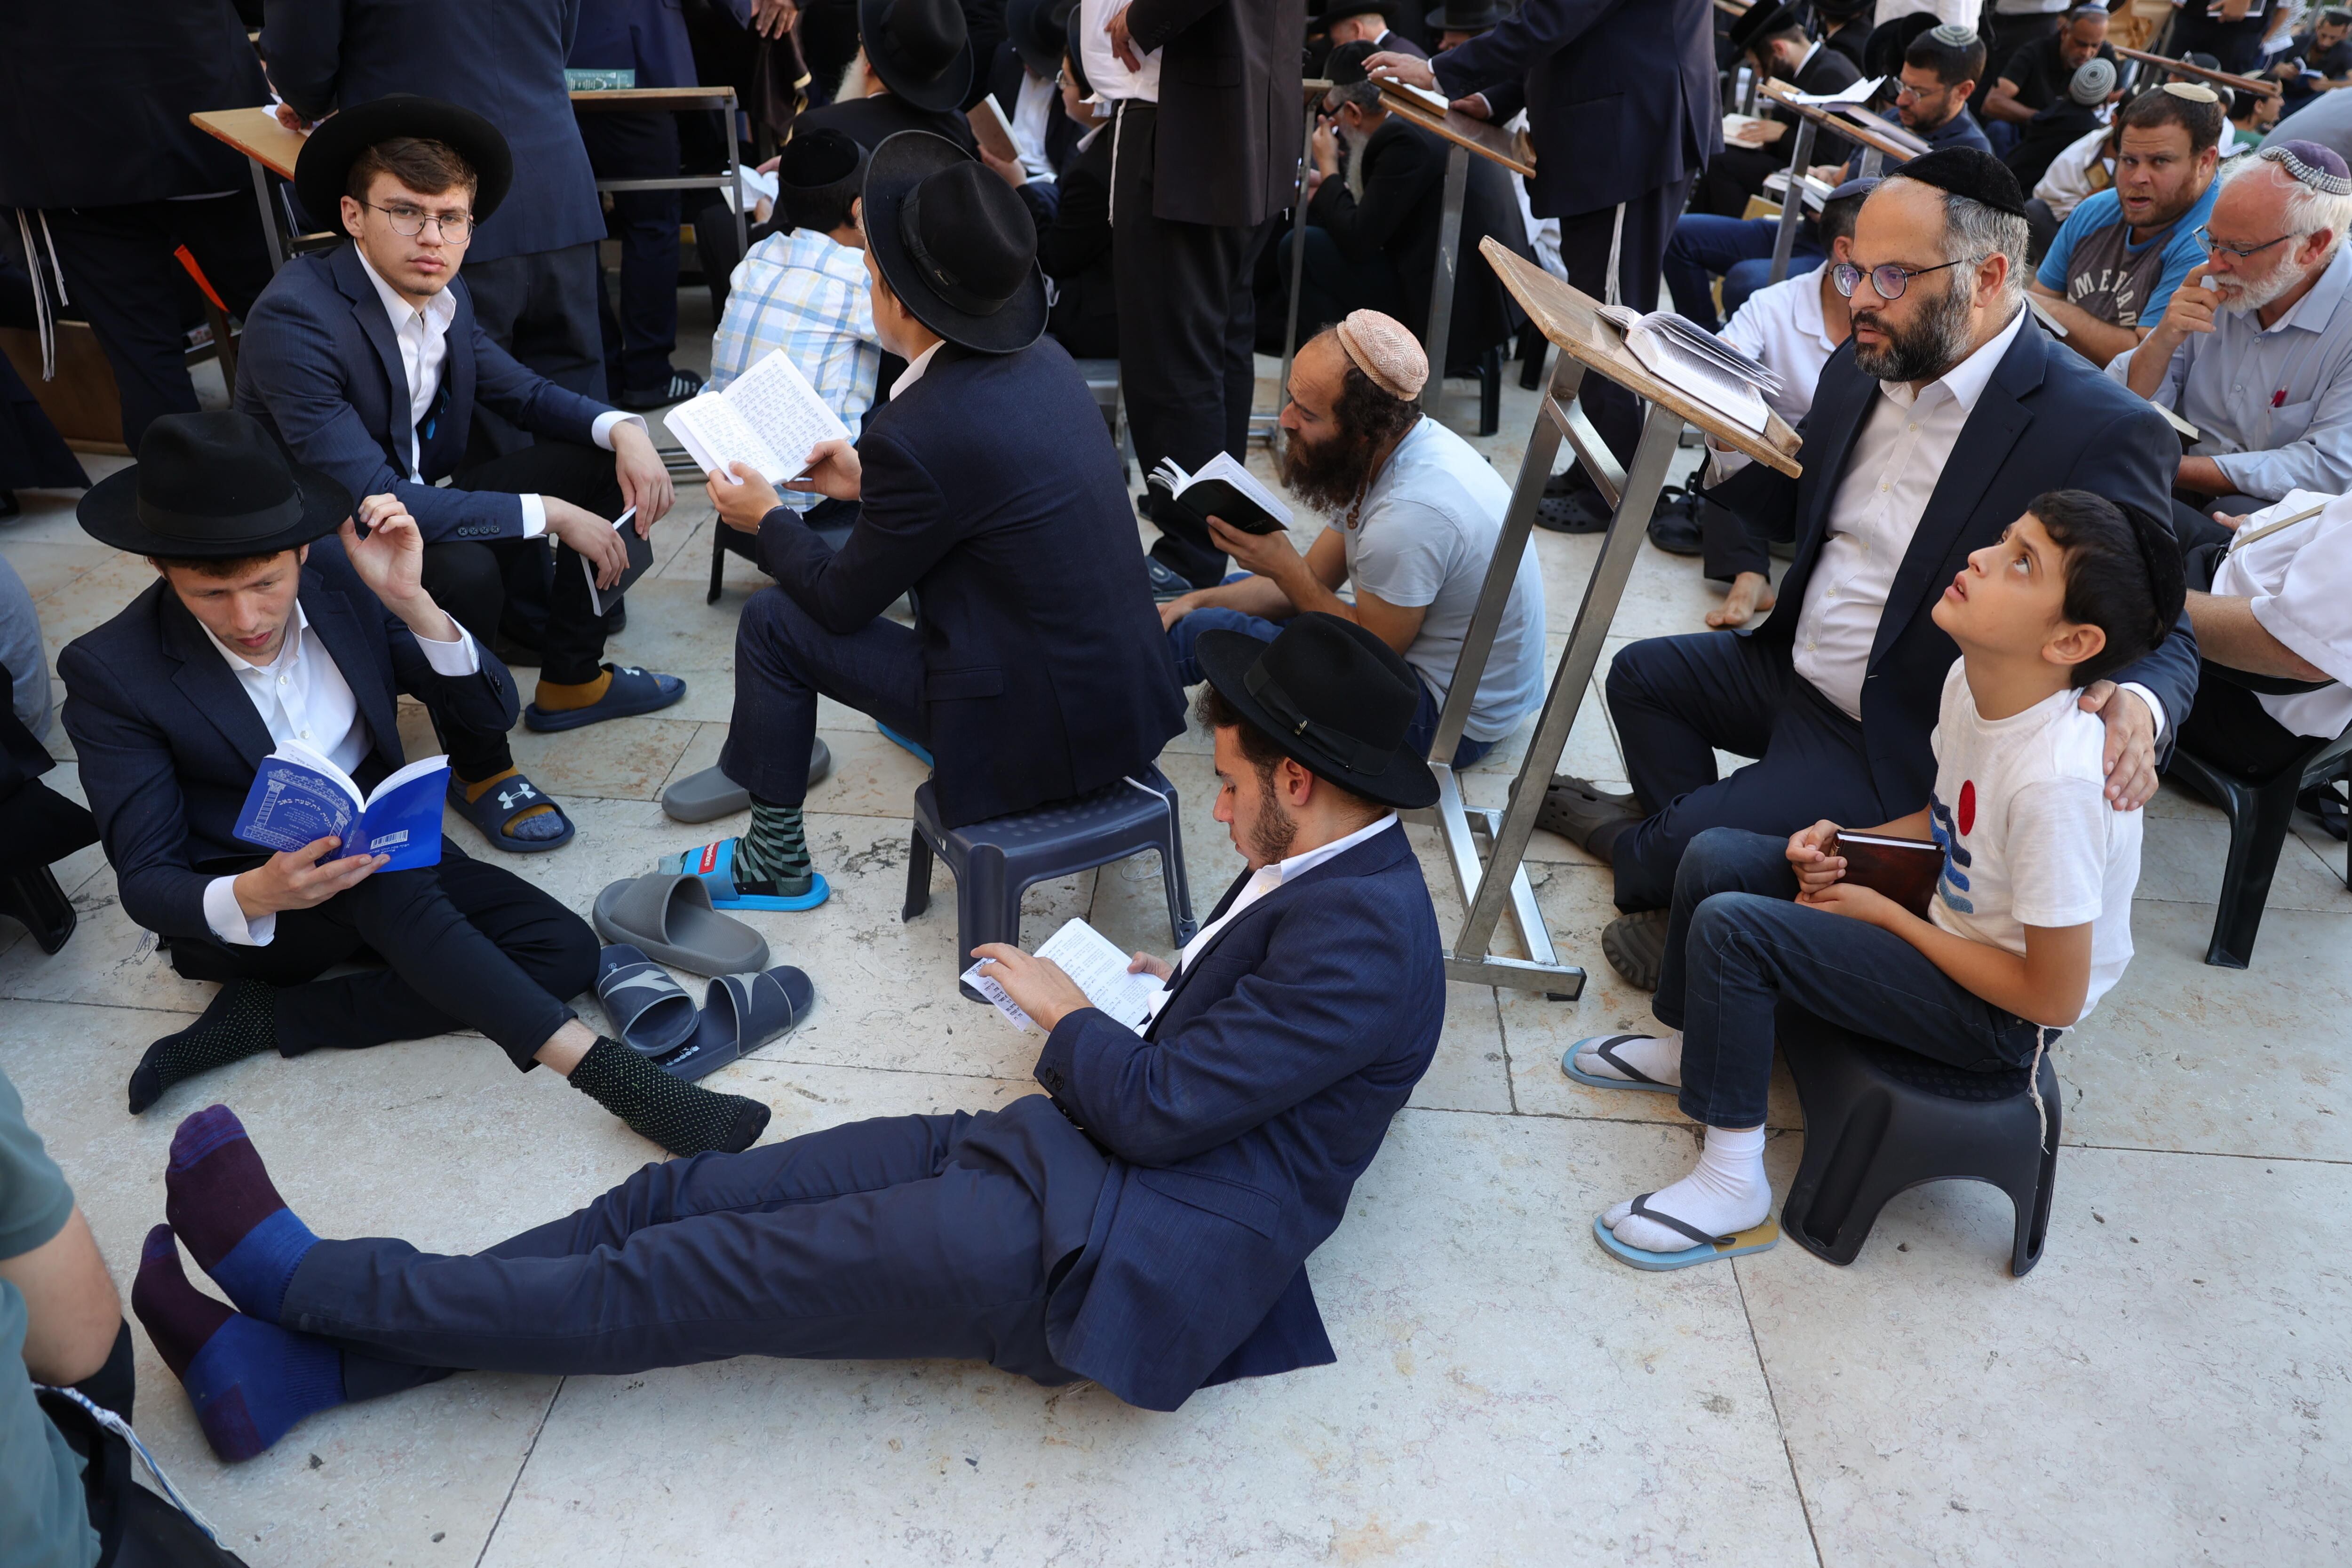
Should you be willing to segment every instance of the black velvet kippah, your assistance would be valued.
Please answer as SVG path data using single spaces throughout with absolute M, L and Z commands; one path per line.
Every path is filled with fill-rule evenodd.
M 2026 216 L 2025 195 L 2014 174 L 2000 161 L 1981 150 L 1954 146 L 1929 152 L 1887 171 L 1887 177 L 1916 180 L 1974 201 L 2018 218 Z

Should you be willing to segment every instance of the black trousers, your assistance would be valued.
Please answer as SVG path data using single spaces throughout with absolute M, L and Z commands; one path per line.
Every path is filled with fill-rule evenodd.
M 600 945 L 585 921 L 552 898 L 504 868 L 468 859 L 445 837 L 439 866 L 374 875 L 312 909 L 279 912 L 272 942 L 260 947 L 229 946 L 206 940 L 174 937 L 170 950 L 174 969 L 184 978 L 203 981 L 255 980 L 277 987 L 275 1021 L 280 1054 L 291 1058 L 322 1047 L 355 1048 L 474 1028 L 494 1040 L 523 1071 L 530 1068 L 534 1053 L 574 1014 L 563 1000 L 591 988 Z M 373 955 L 387 967 L 322 980 L 317 977 L 335 964 Z
M 670 358 L 677 343 L 681 192 L 655 190 L 613 192 L 607 233 L 622 245 L 617 321 L 611 308 L 603 267 L 596 267 L 597 311 L 607 387 L 616 395 L 626 390 L 666 388 L 672 375 Z M 596 177 L 616 179 L 676 177 L 682 167 L 677 122 L 672 114 L 591 112 L 578 116 L 578 125 Z
M 1083 1245 L 1108 1163 L 1039 1095 L 993 1112 L 897 1117 L 853 1122 L 746 1152 L 652 1163 L 583 1209 L 470 1257 L 428 1256 L 395 1239 L 323 1240 L 309 1251 L 289 1284 L 279 1320 L 289 1330 L 325 1336 L 346 1350 L 346 1387 L 355 1398 L 395 1391 L 458 1369 L 615 1375 L 752 1354 L 797 1359 L 951 1358 L 978 1360 L 1048 1385 L 1074 1381 L 1047 1347 L 1047 1301 Z
M 527 366 L 564 388 L 602 402 L 608 401 L 598 304 L 596 245 L 588 242 L 568 247 L 465 264 L 464 272 L 478 321 L 487 335 Z M 476 458 L 492 457 L 528 444 L 530 437 L 497 415 L 478 406 L 474 416 L 472 444 Z
M 1619 299 L 1623 305 L 1646 313 L 1657 308 L 1665 249 L 1689 192 L 1689 179 L 1645 194 L 1624 204 L 1622 229 L 1619 238 Z M 1598 300 L 1604 297 L 1617 207 L 1559 218 L 1561 258 L 1572 286 Z M 1630 462 L 1641 425 L 1640 401 L 1624 389 L 1594 374 L 1586 377 L 1579 398 L 1601 437 L 1621 462 Z M 1569 148 L 1559 156 L 1591 155 Z
M 1274 224 L 1242 227 L 1164 220 L 1152 211 L 1156 106 L 1129 100 L 1120 105 L 1112 180 L 1113 263 L 1117 295 L 1122 384 L 1131 437 L 1143 471 L 1171 457 L 1190 472 L 1221 450 L 1244 458 L 1254 386 L 1255 298 L 1252 284 L 1255 258 Z M 1151 554 L 1201 587 L 1221 582 L 1228 563 L 1197 522 L 1153 515 L 1161 535 Z
M 1738 219 L 1746 216 L 1748 198 L 1762 193 L 1766 175 L 1786 168 L 1793 142 L 1791 132 L 1769 148 L 1727 146 L 1710 160 L 1692 188 L 1689 211 Z
M 1848 718 L 1792 668 L 1786 650 L 1730 631 L 1645 639 L 1623 648 L 1612 663 L 1605 689 L 1634 793 L 1650 816 L 1618 837 L 1612 849 L 1617 906 L 1627 912 L 1670 908 L 1683 851 L 1698 834 L 1715 826 L 1784 835 L 1823 818 L 1858 826 L 1874 826 L 1925 805 L 1925 801 L 1884 802 L 1873 782 L 1860 723 Z M 1715 752 L 1717 749 L 1759 760 L 1720 778 Z
M 2228 680 L 2214 678 L 2209 671 L 2200 681 L 2190 712 L 2181 727 L 2179 743 L 2196 755 L 2255 779 L 2273 779 L 2316 743 L 2315 738 L 2293 733 L 2268 714 L 2255 692 Z
M 135 452 L 146 426 L 160 414 L 197 412 L 198 402 L 185 366 L 183 305 L 192 286 L 173 252 L 185 245 L 232 315 L 242 319 L 272 276 L 252 193 L 243 190 L 204 199 L 47 210 L 43 214 L 63 277 L 66 308 L 88 320 L 118 382 L 125 443 Z
M 1709 579 L 1730 581 L 1748 571 L 1769 577 L 1771 574 L 1769 542 L 1764 533 L 1720 503 L 1707 499 L 1694 486 L 1692 493 L 1700 496 L 1700 512 L 1703 574 Z
M 543 538 L 530 541 L 446 541 L 426 545 L 422 576 L 425 589 L 485 647 L 491 647 L 502 626 L 518 640 L 536 643 L 542 648 L 542 676 L 554 684 L 580 684 L 599 674 L 605 633 L 590 598 L 584 560 L 567 545 L 555 544 L 551 575 L 549 542 Z M 602 518 L 616 518 L 624 505 L 612 455 L 592 447 L 560 441 L 545 441 L 460 468 L 451 482 L 462 489 L 538 494 L 567 500 Z M 434 712 L 436 728 L 458 778 L 478 781 L 511 765 L 506 734 L 464 730 Z M 535 625 L 530 610 L 544 605 Z

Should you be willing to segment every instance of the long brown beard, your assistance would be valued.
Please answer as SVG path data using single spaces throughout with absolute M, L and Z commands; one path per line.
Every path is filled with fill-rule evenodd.
M 1365 434 L 1344 430 L 1309 445 L 1294 438 L 1286 442 L 1276 459 L 1277 473 L 1285 486 L 1314 510 L 1334 514 L 1353 506 L 1370 478 L 1376 455 L 1373 443 Z

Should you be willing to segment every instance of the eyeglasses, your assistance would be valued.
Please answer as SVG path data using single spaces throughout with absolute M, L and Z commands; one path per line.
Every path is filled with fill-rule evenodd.
M 360 204 L 384 214 L 394 232 L 404 238 L 420 236 L 427 223 L 435 224 L 444 243 L 462 245 L 467 242 L 474 221 L 469 214 L 429 214 L 407 205 L 386 207 L 369 203 Z
M 2243 247 L 2215 241 L 2208 226 L 2200 226 L 2194 231 L 2193 237 L 2197 244 L 2210 254 L 2227 254 L 2240 260 L 2247 259 L 2294 236 L 2283 236 L 2250 247 Z
M 1867 271 L 1853 263 L 1837 263 L 1831 271 L 1832 281 L 1841 296 L 1852 298 L 1866 274 L 1874 289 L 1883 300 L 1893 301 L 1904 296 L 1910 279 L 1965 264 L 1972 264 L 1986 258 L 1982 256 L 1957 259 L 1928 268 L 1906 268 L 1895 264 L 1882 264 Z
M 1925 89 L 1898 81 L 1895 96 L 1898 101 L 1906 98 L 1915 100 L 1923 99 L 1931 92 L 1941 92 L 1945 89 L 1941 84 L 1932 89 Z

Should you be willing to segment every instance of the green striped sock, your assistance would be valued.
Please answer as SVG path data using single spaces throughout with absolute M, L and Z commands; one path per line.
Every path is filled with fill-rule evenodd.
M 782 897 L 806 892 L 813 884 L 813 868 L 804 837 L 802 807 L 770 804 L 754 798 L 751 805 L 751 827 L 736 840 L 732 874 L 739 888 L 751 882 L 772 884 Z

